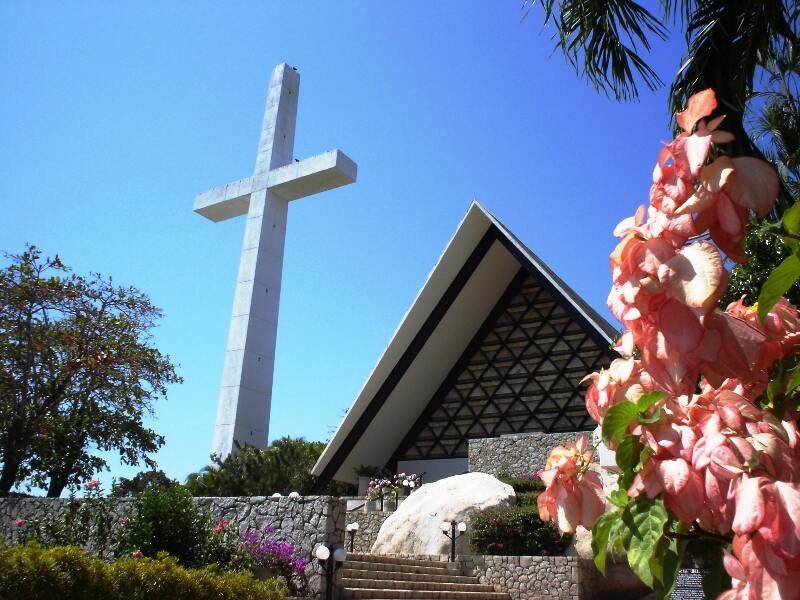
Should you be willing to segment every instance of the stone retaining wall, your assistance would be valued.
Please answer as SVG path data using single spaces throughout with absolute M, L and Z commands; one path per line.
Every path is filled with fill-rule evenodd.
M 544 468 L 547 456 L 552 448 L 568 441 L 573 441 L 580 434 L 575 432 L 557 433 L 551 433 L 531 432 L 533 433 L 517 434 L 492 438 L 472 439 L 468 440 L 468 458 L 469 472 L 480 472 L 494 475 L 505 473 L 516 476 L 521 476 L 535 472 Z
M 367 512 L 362 510 L 348 512 L 346 520 L 347 524 L 356 522 L 359 524 L 359 528 L 354 537 L 354 544 L 353 548 L 355 552 L 364 553 L 369 553 L 376 539 L 381 526 L 392 513 L 388 512 L 375 511 Z M 350 549 L 349 542 L 349 536 L 346 537 L 347 542 L 346 546 L 348 550 Z
M 242 534 L 248 529 L 262 528 L 267 524 L 275 529 L 274 536 L 292 544 L 302 552 L 308 560 L 307 574 L 312 596 L 317 596 L 324 590 L 319 567 L 312 557 L 314 549 L 320 544 L 325 542 L 334 546 L 344 545 L 345 539 L 346 502 L 338 498 L 323 496 L 307 496 L 298 498 L 244 497 L 211 497 L 194 499 L 197 506 L 211 514 L 214 520 L 224 518 Z M 0 540 L 13 541 L 15 527 L 14 522 L 17 517 L 32 519 L 56 516 L 69 508 L 70 499 L 24 498 L 0 498 Z M 118 517 L 124 515 L 131 503 L 132 499 L 118 499 L 113 512 Z
M 599 576 L 591 560 L 570 556 L 507 556 L 474 555 L 457 557 L 464 574 L 477 577 L 482 584 L 493 585 L 496 591 L 507 592 L 513 600 L 581 600 L 594 597 L 592 593 L 595 576 Z

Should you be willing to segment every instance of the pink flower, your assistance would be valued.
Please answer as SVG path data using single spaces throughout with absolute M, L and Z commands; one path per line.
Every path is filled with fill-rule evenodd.
M 590 469 L 592 456 L 586 435 L 582 434 L 574 443 L 555 447 L 548 458 L 545 470 L 538 473 L 547 489 L 540 494 L 537 501 L 540 518 L 544 521 L 552 520 L 563 533 L 573 533 L 579 524 L 589 530 L 604 512 L 605 504 L 602 482 L 598 472 Z
M 18 517 L 18 518 L 15 519 L 15 523 L 14 521 L 16 527 L 22 527 L 27 522 L 23 519 Z
M 91 491 L 96 491 L 100 489 L 100 481 L 95 479 L 93 479 L 83 485 L 85 489 Z
M 143 558 L 144 557 L 143 553 L 139 550 L 138 549 L 132 552 L 131 553 L 131 558 L 138 560 Z
M 224 519 L 220 519 L 220 521 L 215 526 L 211 528 L 211 531 L 215 533 L 219 533 L 223 531 L 225 529 L 229 523 L 228 521 Z

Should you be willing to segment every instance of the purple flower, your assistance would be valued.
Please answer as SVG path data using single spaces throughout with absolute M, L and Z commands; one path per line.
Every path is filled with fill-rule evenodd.
M 15 526 L 18 527 L 22 527 L 26 522 L 24 519 L 20 518 L 16 518 L 15 521 Z

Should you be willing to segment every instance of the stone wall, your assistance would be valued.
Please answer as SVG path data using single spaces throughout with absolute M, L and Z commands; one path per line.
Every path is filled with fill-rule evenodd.
M 535 472 L 544 468 L 547 456 L 552 448 L 568 441 L 573 441 L 579 434 L 575 432 L 557 433 L 547 433 L 534 432 L 530 433 L 509 435 L 495 438 L 468 439 L 468 454 L 469 472 L 480 472 L 496 475 L 503 472 L 516 476 L 521 476 Z
M 362 510 L 348 512 L 346 520 L 347 524 L 356 522 L 359 524 L 359 528 L 354 537 L 354 543 L 353 548 L 355 552 L 369 553 L 376 539 L 381 526 L 388 517 L 393 513 L 389 512 L 375 511 L 366 512 Z M 347 537 L 347 542 L 346 547 L 350 550 L 349 537 Z
M 513 600 L 581 600 L 593 597 L 593 585 L 596 576 L 599 576 L 591 560 L 564 556 L 505 556 L 474 555 L 458 557 L 463 574 L 477 577 L 482 584 L 494 585 L 496 591 L 507 592 Z
M 334 546 L 344 545 L 346 502 L 337 498 L 322 496 L 307 496 L 298 498 L 244 497 L 194 498 L 197 507 L 210 513 L 214 520 L 224 518 L 242 534 L 249 528 L 263 528 L 266 524 L 274 527 L 276 537 L 291 543 L 303 553 L 309 564 L 307 571 L 312 596 L 319 596 L 324 584 L 320 576 L 320 568 L 312 557 L 314 549 L 320 544 L 325 542 Z M 55 516 L 69 508 L 70 499 L 22 498 L 0 499 L 0 540 L 13 541 L 15 529 L 14 521 L 18 517 L 29 519 Z M 131 504 L 131 499 L 118 499 L 113 512 L 120 518 Z

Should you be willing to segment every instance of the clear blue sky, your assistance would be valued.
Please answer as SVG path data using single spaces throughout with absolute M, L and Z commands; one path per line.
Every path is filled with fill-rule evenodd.
M 168 441 L 155 458 L 168 474 L 179 479 L 207 464 L 244 223 L 242 218 L 215 224 L 191 212 L 194 194 L 251 174 L 270 72 L 279 61 L 298 66 L 302 76 L 295 154 L 300 159 L 338 146 L 359 164 L 358 183 L 291 204 L 286 248 L 270 438 L 289 435 L 324 441 L 354 398 L 471 201 L 477 197 L 603 315 L 609 286 L 608 255 L 613 246 L 612 227 L 645 201 L 660 140 L 667 139 L 666 89 L 644 94 L 640 104 L 618 104 L 589 88 L 552 49 L 551 30 L 542 28 L 539 8 L 522 24 L 518 1 L 409 3 L 287 2 L 32 3 L 8 0 L 0 5 L 0 178 L 0 250 L 17 252 L 27 241 L 61 257 L 79 273 L 97 271 L 145 291 L 165 313 L 154 342 L 176 362 L 186 382 L 169 390 L 169 400 L 156 404 L 153 425 Z M 657 46 L 650 60 L 665 81 L 670 81 L 679 64 L 683 41 L 678 37 Z M 113 476 L 129 476 L 138 470 L 114 465 Z

